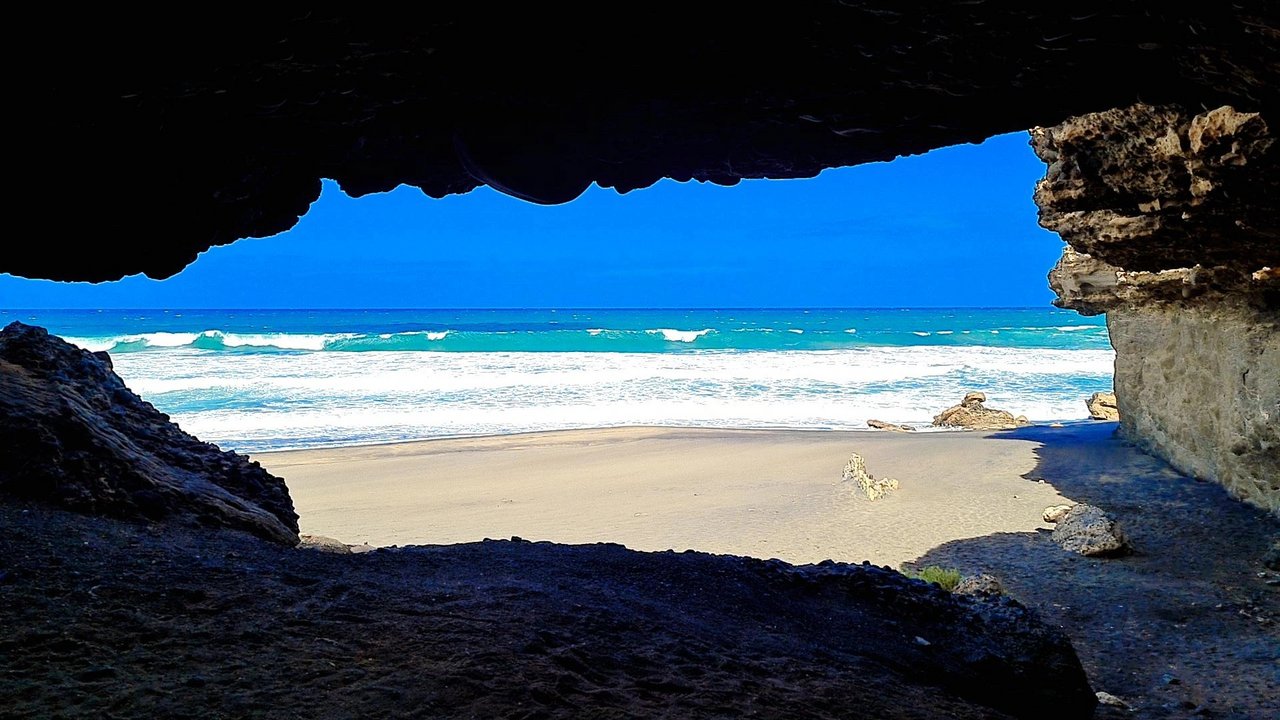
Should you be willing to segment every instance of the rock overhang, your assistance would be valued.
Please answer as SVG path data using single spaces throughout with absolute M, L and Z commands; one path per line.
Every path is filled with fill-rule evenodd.
M 812 2 L 775 12 L 651 3 L 626 9 L 624 26 L 596 12 L 481 6 L 433 6 L 429 13 L 276 9 L 161 17 L 118 8 L 54 17 L 52 9 L 29 8 L 14 21 L 29 31 L 7 48 L 9 80 L 25 104 L 9 165 L 19 179 L 14 205 L 43 220 L 48 238 L 0 254 L 0 270 L 24 276 L 101 282 L 141 271 L 158 278 L 174 274 L 209 247 L 287 230 L 318 196 L 321 178 L 332 178 L 354 196 L 410 184 L 437 198 L 486 184 L 533 202 L 568 202 L 592 182 L 624 192 L 667 178 L 733 184 L 744 178 L 808 178 L 826 168 L 883 160 L 1143 101 L 1271 114 L 1280 104 L 1279 24 L 1265 2 L 1205 4 L 1184 11 L 1125 1 L 1017 8 L 983 2 L 855 2 Z

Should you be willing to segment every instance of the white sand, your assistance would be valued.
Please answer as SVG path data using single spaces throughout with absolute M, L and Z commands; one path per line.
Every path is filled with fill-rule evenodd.
M 950 540 L 1046 527 L 1040 515 L 1046 506 L 1069 501 L 1049 485 L 1021 477 L 1035 468 L 1035 442 L 973 432 L 904 434 L 867 432 L 621 428 L 428 441 L 367 447 L 259 454 L 254 458 L 288 481 L 303 532 L 374 545 L 445 544 L 515 536 L 566 543 L 616 542 L 638 550 L 691 549 L 807 563 L 829 559 L 896 566 Z M 873 503 L 840 477 L 850 452 L 862 454 L 872 475 L 898 478 L 901 489 Z

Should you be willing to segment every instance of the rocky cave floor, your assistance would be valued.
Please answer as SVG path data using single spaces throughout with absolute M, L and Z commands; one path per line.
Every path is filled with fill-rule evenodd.
M 1000 534 L 949 543 L 930 551 L 916 563 L 956 567 L 967 573 L 981 570 L 999 576 L 1008 594 L 1037 610 L 1045 622 L 1064 631 L 1071 639 L 1095 690 L 1109 692 L 1132 704 L 1133 711 L 1115 712 L 1115 718 L 1280 718 L 1280 573 L 1266 569 L 1262 559 L 1280 535 L 1280 519 L 1231 498 L 1221 486 L 1179 475 L 1160 460 L 1133 451 L 1123 439 L 1109 432 L 1110 422 L 1067 431 L 1090 444 L 1092 452 L 1082 456 L 1073 441 L 1060 441 L 1061 431 L 1035 426 L 998 436 L 1041 441 L 1037 466 L 1026 478 L 1048 482 L 1072 500 L 1100 506 L 1116 517 L 1137 549 L 1131 557 L 1095 559 L 1063 552 L 1048 539 L 1049 532 Z
M 903 581 L 870 568 L 870 586 L 821 565 L 800 573 L 781 563 L 690 553 L 635 553 L 613 545 L 573 546 L 504 541 L 339 555 L 283 548 L 237 532 L 123 522 L 6 500 L 0 503 L 0 696 L 5 717 L 565 717 L 1008 718 L 973 699 L 976 686 L 938 687 L 934 652 L 966 641 L 954 619 L 921 618 L 923 605 L 849 602 Z M 1098 718 L 1272 718 L 1280 704 L 1280 590 L 1260 561 L 1280 529 L 1280 520 L 1228 498 L 1220 487 L 1176 476 L 1156 462 L 1093 472 L 1049 440 L 1029 483 L 1043 477 L 1071 498 L 1100 505 L 1118 516 L 1139 550 L 1133 557 L 1099 560 L 1065 554 L 1043 533 L 1006 534 L 950 543 L 920 561 L 995 573 L 1014 597 L 1071 637 L 1092 685 L 1129 701 L 1134 711 L 1099 706 Z M 945 609 L 970 599 L 934 598 Z M 1031 427 L 1010 436 L 1031 437 L 1045 430 Z

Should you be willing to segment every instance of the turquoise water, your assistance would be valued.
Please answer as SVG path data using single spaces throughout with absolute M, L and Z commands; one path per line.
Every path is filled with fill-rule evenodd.
M 1110 387 L 1113 357 L 1103 321 L 1052 308 L 1009 309 L 605 310 L 290 310 L 0 311 L 0 324 L 15 320 L 38 324 L 90 350 L 108 350 L 129 385 L 196 435 L 238 450 L 325 446 L 473 434 L 632 424 L 860 429 L 869 418 L 922 424 L 969 390 L 985 390 L 992 405 L 1044 421 L 1083 418 L 1085 396 Z

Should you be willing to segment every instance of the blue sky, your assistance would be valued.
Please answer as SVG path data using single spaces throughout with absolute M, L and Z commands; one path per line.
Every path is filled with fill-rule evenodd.
M 879 307 L 1044 306 L 1052 299 L 1044 277 L 1060 253 L 1060 239 L 1037 226 L 1032 190 L 1045 169 L 1029 149 L 1025 132 L 894 161 L 826 171 L 810 180 L 746 181 L 732 188 L 668 181 L 625 195 L 594 187 L 572 203 L 554 207 L 535 206 L 483 188 L 466 195 L 432 200 L 411 187 L 353 200 L 327 181 L 321 197 L 293 230 L 271 238 L 246 240 L 210 250 L 179 275 L 161 282 L 138 276 L 99 285 L 26 280 L 0 274 L 0 308 L 378 308 L 587 307 Z

